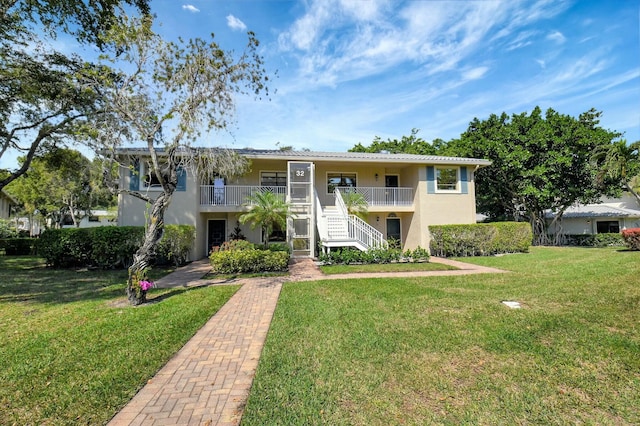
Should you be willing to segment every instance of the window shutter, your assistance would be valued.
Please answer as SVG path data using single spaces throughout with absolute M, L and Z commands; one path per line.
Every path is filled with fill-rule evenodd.
M 435 171 L 434 166 L 427 166 L 426 171 L 427 169 L 427 193 L 430 194 L 434 194 L 435 192 Z
M 185 169 L 178 165 L 177 170 L 177 175 L 178 179 L 177 182 L 176 191 L 186 191 L 186 182 L 187 174 Z
M 467 167 L 461 167 L 460 170 L 460 183 L 461 193 L 464 194 L 468 194 L 468 171 Z
M 130 180 L 129 184 L 130 190 L 134 191 L 138 191 L 140 187 L 140 164 L 139 159 L 134 159 L 130 166 L 130 174 L 129 176 Z

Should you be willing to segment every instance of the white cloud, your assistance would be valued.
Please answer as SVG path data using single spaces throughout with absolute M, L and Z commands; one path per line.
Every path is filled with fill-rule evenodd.
M 182 4 L 182 9 L 193 13 L 197 13 L 201 11 L 193 5 L 189 4 L 184 4 L 183 6 Z
M 566 40 L 566 38 L 562 33 L 558 31 L 555 31 L 547 35 L 547 40 L 553 41 L 559 44 L 563 44 Z
M 556 15 L 562 9 L 549 0 L 540 0 L 533 5 L 516 3 L 490 2 L 408 2 L 401 6 L 392 6 L 386 1 L 353 2 L 346 0 L 310 0 L 305 14 L 279 35 L 278 42 L 281 51 L 292 54 L 298 61 L 301 87 L 305 85 L 334 87 L 342 82 L 350 81 L 384 73 L 396 66 L 410 61 L 420 67 L 429 75 L 456 70 L 464 61 L 469 60 L 482 51 L 495 48 L 492 42 L 519 30 L 518 36 L 506 44 L 506 50 L 513 50 L 529 44 L 537 31 L 524 31 L 513 23 L 514 18 L 522 26 L 530 24 L 534 19 L 532 15 L 541 19 Z
M 247 27 L 244 22 L 234 16 L 230 14 L 226 17 L 227 21 L 227 25 L 233 30 L 244 31 L 248 28 Z
M 476 80 L 482 78 L 486 73 L 489 69 L 489 68 L 485 66 L 480 66 L 482 67 L 477 67 L 463 71 L 462 75 L 463 81 L 467 81 Z

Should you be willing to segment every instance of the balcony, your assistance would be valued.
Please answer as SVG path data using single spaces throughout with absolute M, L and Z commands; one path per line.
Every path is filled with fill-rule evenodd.
M 216 206 L 241 207 L 247 203 L 249 197 L 259 192 L 272 192 L 279 195 L 286 196 L 286 186 L 246 186 L 228 185 L 224 186 L 202 185 L 200 188 L 200 206 Z
M 394 206 L 407 207 L 413 205 L 413 188 L 405 187 L 336 187 L 341 193 L 350 192 L 355 192 L 362 195 L 370 207 L 374 207 L 378 206 L 385 207 Z
M 253 195 L 258 192 L 271 192 L 285 197 L 287 193 L 287 186 L 231 185 L 221 186 L 207 185 L 200 186 L 200 205 L 203 207 L 234 207 L 234 210 L 240 210 L 247 202 L 248 197 Z M 363 196 L 371 210 L 393 207 L 397 207 L 403 210 L 411 209 L 413 205 L 413 189 L 406 187 L 399 188 L 387 187 L 338 187 L 337 189 L 343 193 L 355 191 Z M 333 195 L 331 195 L 321 201 L 323 205 L 334 205 Z

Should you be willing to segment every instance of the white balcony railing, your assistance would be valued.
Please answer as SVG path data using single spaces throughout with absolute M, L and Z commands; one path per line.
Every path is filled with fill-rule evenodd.
M 205 185 L 200 186 L 200 205 L 205 206 L 243 206 L 248 202 L 248 198 L 259 192 L 271 192 L 286 197 L 286 186 L 249 186 L 227 185 L 223 186 Z
M 369 206 L 409 206 L 413 204 L 413 189 L 408 187 L 338 187 L 337 189 L 343 193 L 348 192 L 355 192 L 361 194 L 364 198 Z

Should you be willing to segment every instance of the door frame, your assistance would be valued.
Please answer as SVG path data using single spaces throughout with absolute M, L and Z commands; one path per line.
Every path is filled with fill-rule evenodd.
M 394 216 L 389 217 L 388 215 L 385 219 L 385 235 L 387 240 L 389 237 L 389 228 L 388 226 L 389 220 L 397 220 L 398 222 L 399 234 L 399 239 L 401 246 L 402 244 L 402 221 L 400 217 L 394 215 Z
M 205 251 L 208 257 L 211 249 L 210 234 L 210 229 L 211 221 L 220 221 L 224 222 L 223 241 L 223 242 L 227 240 L 227 219 L 225 218 L 210 218 L 208 219 L 207 220 L 207 229 L 206 238 L 205 245 L 206 243 Z

